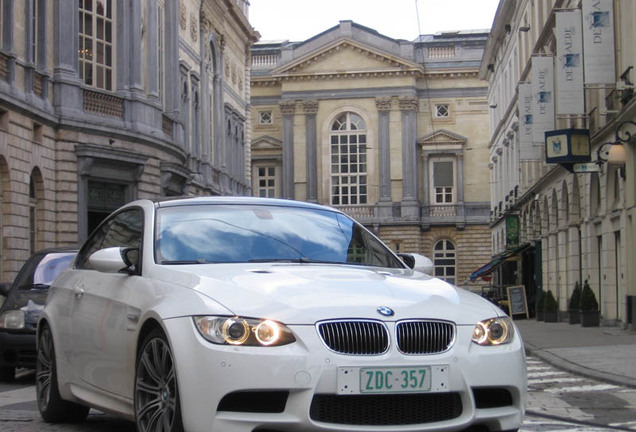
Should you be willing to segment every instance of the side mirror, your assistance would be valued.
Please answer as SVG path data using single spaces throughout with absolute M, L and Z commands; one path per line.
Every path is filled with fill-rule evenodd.
M 428 258 L 420 254 L 412 253 L 399 253 L 398 255 L 405 263 L 408 266 L 414 270 L 428 275 L 432 275 L 434 268 L 433 262 Z
M 134 248 L 128 248 L 112 247 L 110 248 L 102 249 L 95 252 L 89 257 L 88 262 L 90 267 L 98 271 L 108 273 L 120 273 L 135 274 L 136 272 L 137 264 L 139 253 L 138 249 Z

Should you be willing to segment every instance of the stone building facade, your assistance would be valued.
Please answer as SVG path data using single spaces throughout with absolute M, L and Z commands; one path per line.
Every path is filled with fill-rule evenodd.
M 422 36 L 413 42 L 393 39 L 350 21 L 342 21 L 338 25 L 302 42 L 259 42 L 252 47 L 251 96 L 252 133 L 252 193 L 258 196 L 291 198 L 324 204 L 339 208 L 370 228 L 397 252 L 420 252 L 434 260 L 437 274 L 452 282 L 478 290 L 480 285 L 470 283 L 469 274 L 491 255 L 488 226 L 490 201 L 488 161 L 489 119 L 486 83 L 477 76 L 488 32 L 456 32 Z
M 489 100 L 492 109 L 490 150 L 492 237 L 495 280 L 498 285 L 523 284 L 526 288 L 531 309 L 540 290 L 552 292 L 558 300 L 561 320 L 567 317 L 569 299 L 576 283 L 589 282 L 599 302 L 602 320 L 607 324 L 634 327 L 636 319 L 636 271 L 634 267 L 636 235 L 634 212 L 636 201 L 634 135 L 636 138 L 636 101 L 633 97 L 636 59 L 636 47 L 633 42 L 636 32 L 636 4 L 630 0 L 501 0 L 481 67 L 481 76 L 490 83 Z M 559 135 L 589 133 L 589 163 L 575 166 L 571 163 L 547 163 L 547 159 L 562 143 L 546 139 L 555 131 L 567 131 Z M 518 243 L 509 244 L 508 228 L 511 223 L 518 226 Z M 623 150 L 623 160 L 607 160 L 610 150 Z M 542 87 L 553 95 L 549 102 L 538 89 Z M 545 115 L 547 122 L 540 124 L 535 117 Z
M 111 0 L 0 0 L 0 232 L 0 280 L 11 280 L 23 262 L 35 250 L 57 245 L 77 245 L 110 212 L 131 199 L 174 195 L 223 194 L 249 194 L 250 94 L 250 46 L 260 37 L 249 24 L 247 0 L 144 0 L 129 2 Z

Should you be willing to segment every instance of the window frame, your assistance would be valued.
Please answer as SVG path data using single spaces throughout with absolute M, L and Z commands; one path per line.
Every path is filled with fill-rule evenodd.
M 259 164 L 254 166 L 254 188 L 255 194 L 254 196 L 270 198 L 274 198 L 279 196 L 278 192 L 279 180 L 278 169 L 276 164 Z M 272 182 L 272 184 L 261 185 L 261 181 Z M 264 175 L 260 174 L 260 170 L 265 170 L 268 172 Z M 265 191 L 266 195 L 261 195 L 261 191 Z M 269 172 L 273 170 L 273 174 Z
M 430 157 L 429 162 L 430 177 L 429 179 L 430 199 L 431 205 L 435 206 L 454 205 L 457 203 L 457 196 L 458 192 L 457 187 L 457 169 L 456 158 L 454 155 L 450 156 L 443 155 L 445 156 L 440 156 Z M 451 177 L 453 182 L 452 186 L 439 186 L 445 190 L 438 192 L 436 183 L 435 172 L 435 166 L 439 163 L 451 163 L 452 171 Z M 445 200 L 449 193 L 451 197 L 450 201 Z M 438 197 L 441 192 L 442 201 L 438 201 Z
M 434 276 L 444 280 L 452 284 L 456 284 L 457 278 L 457 248 L 454 242 L 448 239 L 441 239 L 436 242 L 433 247 L 433 256 Z M 452 260 L 452 264 L 439 263 L 439 260 Z M 447 274 L 449 269 L 452 269 L 452 275 Z M 438 245 L 442 244 L 441 249 L 438 249 Z M 449 243 L 453 248 L 448 248 Z M 442 256 L 438 256 L 439 253 Z
M 273 111 L 269 110 L 262 110 L 264 111 L 259 111 L 258 114 L 259 125 L 264 126 L 270 126 L 274 125 L 274 122 Z M 263 120 L 263 116 L 265 115 L 269 115 L 269 122 L 264 122 Z
M 84 244 L 78 253 L 75 263 L 75 268 L 89 270 L 93 270 L 88 264 L 89 257 L 94 253 L 99 250 L 110 247 L 135 247 L 139 249 L 139 256 L 141 257 L 144 232 L 144 210 L 140 207 L 132 207 L 123 209 L 104 220 L 99 226 L 91 235 Z M 113 225 L 124 215 L 132 213 L 139 213 L 141 225 L 139 231 L 140 235 L 137 244 L 123 244 L 119 246 L 109 245 L 104 245 L 109 233 L 113 229 Z M 140 275 L 141 272 L 141 259 L 140 257 L 138 269 Z M 124 226 L 131 226 L 131 224 L 120 224 Z
M 78 5 L 79 23 L 78 37 L 79 41 L 79 71 L 80 79 L 84 85 L 97 89 L 114 93 L 116 89 L 116 4 L 113 0 L 103 0 L 106 9 L 104 14 L 98 14 L 96 9 L 97 3 L 94 3 L 91 10 L 84 9 L 84 3 L 80 0 Z M 90 17 L 91 33 L 86 33 L 86 17 Z M 99 61 L 100 43 L 103 44 L 103 53 L 104 61 Z M 99 21 L 103 20 L 102 34 L 103 38 L 99 38 Z M 90 48 L 87 48 L 87 40 L 90 44 Z M 108 24 L 111 28 L 108 33 Z M 106 38 L 109 33 L 110 39 Z M 102 83 L 100 83 L 100 73 L 101 77 Z M 90 74 L 90 79 L 86 73 Z
M 369 173 L 368 131 L 365 120 L 357 113 L 350 111 L 340 113 L 334 117 L 329 126 L 329 166 L 330 204 L 336 206 L 367 205 L 369 196 L 369 185 L 368 181 Z M 356 151 L 351 150 L 355 145 Z M 355 142 L 351 142 L 355 136 Z

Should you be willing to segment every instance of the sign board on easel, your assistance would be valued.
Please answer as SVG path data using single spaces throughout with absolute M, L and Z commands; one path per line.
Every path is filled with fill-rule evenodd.
M 508 297 L 510 317 L 514 317 L 514 315 L 525 314 L 527 319 L 529 316 L 527 301 L 525 293 L 525 285 L 519 285 L 517 286 L 511 286 L 507 287 L 507 293 Z

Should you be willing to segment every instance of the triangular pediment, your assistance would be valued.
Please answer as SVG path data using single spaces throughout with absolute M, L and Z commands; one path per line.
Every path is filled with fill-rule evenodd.
M 308 76 L 376 74 L 399 73 L 424 73 L 421 65 L 408 61 L 345 37 L 332 42 L 322 47 L 313 51 L 305 56 L 282 66 L 271 73 L 276 76 Z
M 449 131 L 442 129 L 418 139 L 418 143 L 422 148 L 423 150 L 432 149 L 460 149 L 467 143 L 467 138 Z
M 275 138 L 268 136 L 263 136 L 255 139 L 252 143 L 251 148 L 252 152 L 257 151 L 282 151 L 282 142 Z

